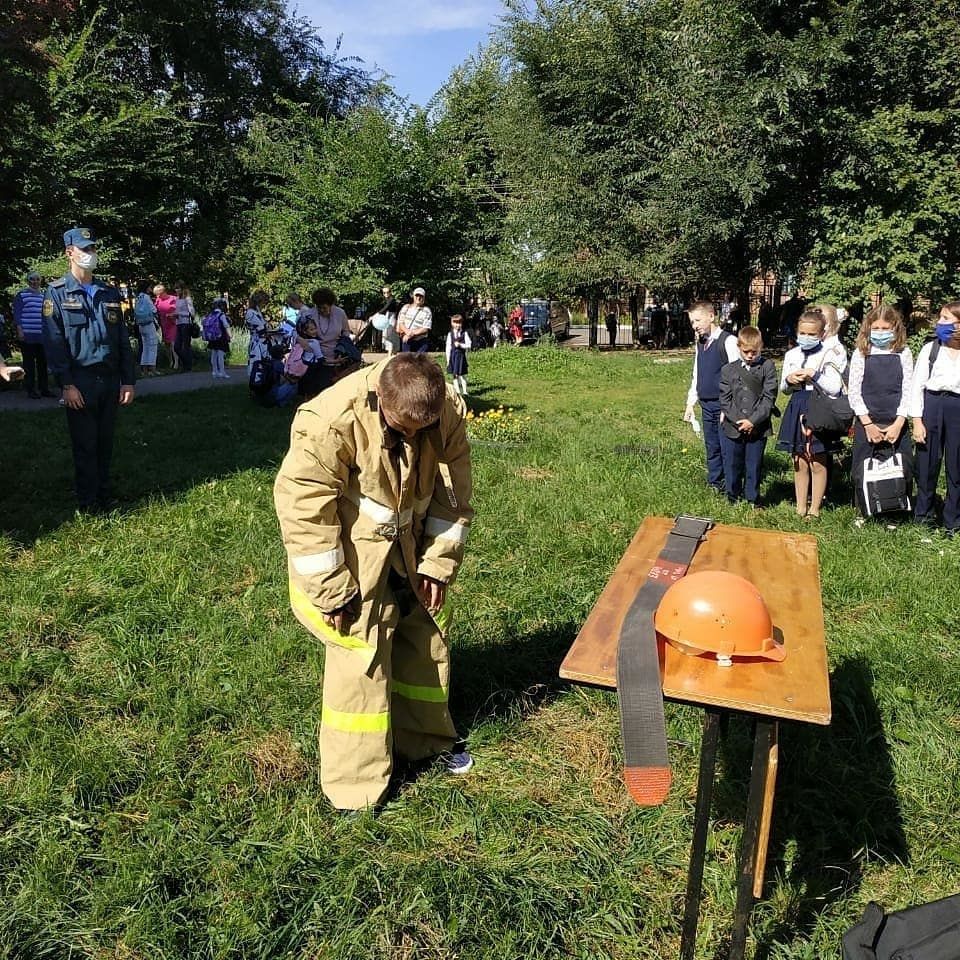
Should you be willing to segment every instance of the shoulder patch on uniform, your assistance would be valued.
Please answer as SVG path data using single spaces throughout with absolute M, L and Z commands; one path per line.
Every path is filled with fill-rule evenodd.
M 54 312 L 54 307 L 52 299 L 46 297 L 43 302 L 42 313 L 43 317 L 48 318 L 52 316 Z

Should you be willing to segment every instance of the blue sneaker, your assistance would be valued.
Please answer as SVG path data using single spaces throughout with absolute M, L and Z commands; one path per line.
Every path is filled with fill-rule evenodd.
M 468 750 L 463 745 L 459 749 L 456 746 L 452 751 L 441 754 L 440 759 L 448 773 L 457 776 L 466 774 L 471 770 L 474 764 L 474 760 Z

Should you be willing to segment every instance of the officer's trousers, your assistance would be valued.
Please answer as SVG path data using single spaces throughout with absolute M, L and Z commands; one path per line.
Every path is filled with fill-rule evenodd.
M 21 342 L 21 351 L 25 373 L 25 387 L 28 393 L 32 395 L 39 391 L 44 394 L 48 394 L 49 390 L 48 373 L 44 344 Z
M 114 430 L 119 397 L 120 377 L 103 364 L 95 367 L 81 368 L 73 371 L 74 384 L 83 396 L 84 407 L 78 410 L 65 407 L 75 469 L 75 485 L 78 504 L 81 510 L 92 510 L 106 505 L 110 498 L 109 474 L 112 455 Z
M 384 588 L 383 620 L 370 628 L 379 634 L 378 650 L 368 669 L 364 670 L 365 658 L 360 652 L 327 641 L 320 734 L 321 787 L 333 805 L 340 809 L 361 809 L 384 801 L 393 768 L 394 754 L 415 762 L 448 750 L 458 738 L 448 708 L 449 672 L 449 647 L 431 617 L 406 586 L 399 586 L 392 576 Z

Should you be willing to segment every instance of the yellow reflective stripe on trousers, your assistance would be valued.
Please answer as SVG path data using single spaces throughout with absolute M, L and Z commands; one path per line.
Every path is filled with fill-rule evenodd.
M 339 711 L 322 704 L 321 721 L 322 725 L 328 728 L 347 733 L 385 733 L 389 728 L 389 712 L 371 713 L 360 713 Z
M 391 691 L 400 695 L 409 700 L 439 703 L 446 703 L 448 698 L 448 692 L 441 687 L 414 685 L 403 683 L 394 679 L 391 683 Z
M 441 609 L 434 614 L 432 614 L 432 618 L 443 635 L 448 631 L 453 618 L 453 608 L 452 603 L 448 601 Z
M 337 645 L 345 648 L 369 652 L 371 648 L 364 641 L 357 638 L 340 634 L 323 619 L 323 615 L 313 604 L 305 593 L 291 582 L 289 584 L 289 591 L 291 606 L 295 612 L 305 620 L 309 626 L 324 638 Z

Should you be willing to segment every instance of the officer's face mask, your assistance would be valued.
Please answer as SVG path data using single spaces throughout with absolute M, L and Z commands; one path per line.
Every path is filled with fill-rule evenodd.
M 80 269 L 88 271 L 92 271 L 96 268 L 98 261 L 97 253 L 95 249 L 89 249 L 85 250 L 78 247 L 74 247 L 71 257 L 72 262 Z

